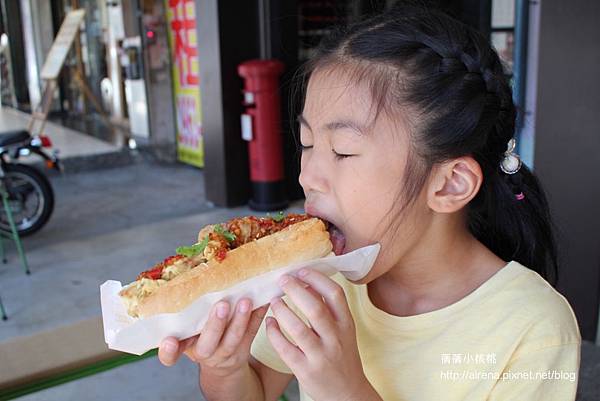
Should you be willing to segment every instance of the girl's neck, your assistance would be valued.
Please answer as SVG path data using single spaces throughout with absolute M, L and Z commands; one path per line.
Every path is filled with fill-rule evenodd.
M 458 301 L 476 289 L 507 264 L 472 236 L 466 228 L 456 229 L 448 229 L 444 232 L 436 229 L 433 223 L 432 229 L 428 230 L 420 240 L 419 245 L 408 254 L 393 268 L 368 284 L 369 296 L 376 307 L 396 316 L 408 316 L 424 313 L 442 308 Z M 443 224 L 442 227 L 452 227 L 452 224 Z

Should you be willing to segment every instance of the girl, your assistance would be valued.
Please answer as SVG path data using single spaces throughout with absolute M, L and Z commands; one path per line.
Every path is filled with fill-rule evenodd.
M 307 67 L 305 97 L 299 121 L 302 150 L 300 182 L 306 195 L 305 211 L 333 223 L 332 239 L 338 254 L 374 243 L 381 243 L 381 251 L 371 273 L 354 284 L 337 275 L 330 279 L 310 269 L 280 280 L 287 299 L 271 301 L 269 315 L 262 324 L 266 306 L 253 311 L 248 299 L 240 301 L 231 314 L 227 302 L 218 302 L 200 336 L 180 342 L 167 337 L 158 351 L 162 363 L 172 365 L 183 352 L 200 366 L 199 386 L 208 400 L 276 400 L 294 375 L 298 379 L 302 400 L 328 401 L 333 400 L 436 400 L 574 400 L 581 342 L 575 317 L 567 301 L 546 282 L 555 278 L 556 257 L 547 202 L 535 177 L 514 152 L 515 106 L 497 54 L 482 35 L 439 11 L 401 5 L 386 15 L 374 17 L 329 38 Z

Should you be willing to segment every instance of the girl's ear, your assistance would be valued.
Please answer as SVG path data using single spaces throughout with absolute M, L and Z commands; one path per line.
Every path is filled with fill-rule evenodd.
M 479 163 L 469 156 L 465 156 L 438 165 L 432 172 L 431 178 L 429 182 L 427 194 L 427 202 L 429 207 L 433 210 L 440 213 L 450 213 L 458 211 L 467 205 L 477 194 L 482 184 L 483 176 Z

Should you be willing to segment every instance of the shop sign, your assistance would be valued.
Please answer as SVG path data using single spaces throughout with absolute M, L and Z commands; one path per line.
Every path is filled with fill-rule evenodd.
M 200 167 L 204 166 L 204 153 L 202 129 L 198 50 L 196 23 L 195 0 L 165 0 L 167 15 L 168 32 L 171 55 L 173 84 L 177 126 L 177 150 L 179 160 Z

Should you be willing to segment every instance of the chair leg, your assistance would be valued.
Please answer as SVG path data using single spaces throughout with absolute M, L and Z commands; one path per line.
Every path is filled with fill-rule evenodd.
M 5 192 L 2 196 L 3 204 L 7 217 L 10 227 L 11 227 L 12 237 L 15 243 L 22 263 L 26 273 L 29 276 L 30 272 L 21 241 L 12 215 L 12 211 L 8 202 L 7 195 Z
M 7 262 L 6 253 L 5 255 L 4 241 L 3 234 L 2 236 L 0 232 L 0 259 L 1 259 L 3 264 L 6 264 Z
M 20 257 L 23 266 L 27 275 L 31 274 L 25 254 L 21 241 L 17 234 L 15 241 Z
M 0 297 L 0 310 L 2 318 L 2 320 L 7 320 L 8 318 L 6 311 L 2 302 L 2 300 Z

